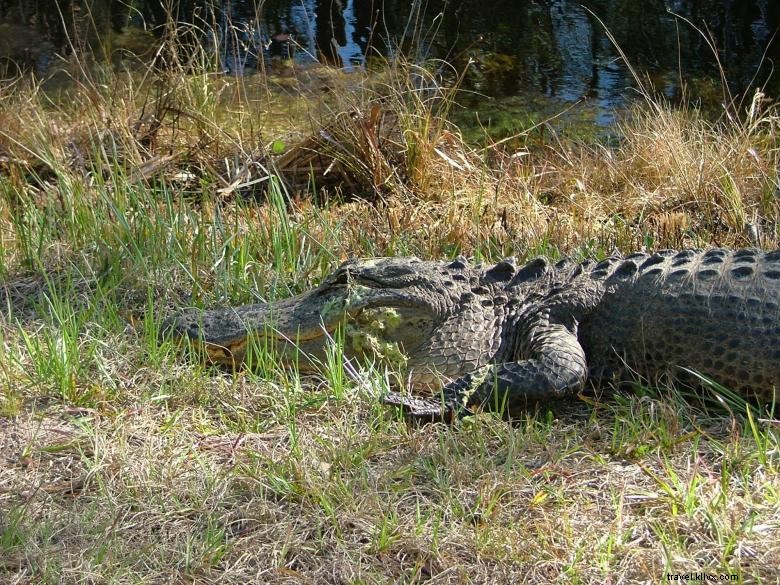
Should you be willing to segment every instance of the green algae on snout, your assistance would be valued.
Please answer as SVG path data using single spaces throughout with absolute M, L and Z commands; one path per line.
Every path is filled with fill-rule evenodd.
M 372 289 L 361 285 L 350 284 L 347 288 L 346 294 L 333 297 L 327 300 L 320 311 L 321 318 L 324 323 L 330 323 L 342 319 L 349 310 L 351 308 L 360 306 L 364 300 L 367 293 Z
M 362 310 L 355 318 L 350 319 L 346 326 L 345 333 L 351 345 L 352 350 L 359 354 L 373 356 L 381 362 L 392 367 L 401 368 L 406 366 L 408 359 L 396 341 L 389 341 L 385 335 L 398 327 L 401 322 L 401 316 L 395 308 L 389 307 Z
M 361 285 L 349 284 L 346 296 L 344 300 L 345 308 L 355 307 L 361 304 L 371 291 L 371 288 Z
M 321 318 L 324 323 L 329 323 L 333 321 L 342 318 L 350 300 L 340 297 L 338 297 L 327 300 L 324 304 L 320 312 Z
M 392 307 L 380 307 L 359 310 L 373 289 L 361 285 L 349 284 L 345 295 L 329 299 L 324 303 L 320 312 L 323 323 L 333 323 L 347 317 L 344 332 L 348 347 L 356 354 L 371 357 L 388 366 L 401 369 L 406 366 L 408 359 L 397 342 L 388 340 L 386 336 L 400 325 L 402 318 L 398 310 Z M 349 314 L 350 309 L 358 309 L 354 315 Z

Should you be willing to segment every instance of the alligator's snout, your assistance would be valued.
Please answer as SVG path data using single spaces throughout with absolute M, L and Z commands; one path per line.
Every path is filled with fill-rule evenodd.
M 163 320 L 158 331 L 158 336 L 161 341 L 174 337 L 177 337 L 187 335 L 186 332 L 182 331 L 179 325 L 178 315 L 173 315 Z
M 327 332 L 333 331 L 343 319 L 345 303 L 337 291 L 328 295 L 316 294 L 311 292 L 283 300 L 231 308 L 207 310 L 189 309 L 165 320 L 161 328 L 162 337 L 186 338 L 211 361 L 233 367 L 244 361 L 248 347 L 256 343 L 258 348 L 270 348 L 282 357 L 306 368 L 308 363 L 324 357 L 327 346 Z
M 159 335 L 160 339 L 177 338 L 188 338 L 194 340 L 200 340 L 203 336 L 203 332 L 196 322 L 194 312 L 187 311 L 169 317 L 164 320 L 160 326 Z
M 160 339 L 186 339 L 211 362 L 231 367 L 235 367 L 243 361 L 246 349 L 248 333 L 246 327 L 239 323 L 237 319 L 219 312 L 202 311 L 191 309 L 170 317 L 163 322 L 160 329 Z

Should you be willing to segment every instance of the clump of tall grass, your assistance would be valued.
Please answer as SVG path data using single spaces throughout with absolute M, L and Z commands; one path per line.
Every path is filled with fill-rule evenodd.
M 770 247 L 776 245 L 778 234 L 778 110 L 758 91 L 742 117 L 710 121 L 691 108 L 675 109 L 661 102 L 654 102 L 636 111 L 619 125 L 620 145 L 613 149 L 590 145 L 558 149 L 552 153 L 546 188 L 570 199 L 572 213 L 579 216 L 594 229 L 612 229 L 618 237 L 622 232 L 641 245 L 643 235 L 650 246 L 721 245 L 758 245 Z
M 19 81 L 6 87 L 0 97 L 0 161 L 5 169 L 4 198 L 13 207 L 22 194 L 41 205 L 77 196 L 95 200 L 138 184 L 218 204 L 235 198 L 266 201 L 266 187 L 278 179 L 285 200 L 301 218 L 330 212 L 311 203 L 331 198 L 348 238 L 338 255 L 396 251 L 439 255 L 459 252 L 494 255 L 550 249 L 583 251 L 711 244 L 774 246 L 777 239 L 777 108 L 758 92 L 744 112 L 711 123 L 692 108 L 677 109 L 650 97 L 621 122 L 617 147 L 562 138 L 541 148 L 508 149 L 499 144 L 479 150 L 468 145 L 446 114 L 457 105 L 457 87 L 444 88 L 425 68 L 401 62 L 391 63 L 382 74 L 333 75 L 339 90 L 323 96 L 292 96 L 265 78 L 230 78 L 214 75 L 205 56 L 164 69 L 130 74 L 101 69 L 93 78 L 82 76 L 58 97 L 43 91 L 40 84 Z M 371 233 L 371 249 L 366 249 L 365 232 Z

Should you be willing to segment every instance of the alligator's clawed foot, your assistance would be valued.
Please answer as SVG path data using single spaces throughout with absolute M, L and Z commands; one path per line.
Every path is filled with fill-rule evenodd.
M 396 392 L 389 392 L 381 398 L 383 403 L 400 409 L 408 419 L 421 423 L 436 422 L 452 423 L 456 417 L 455 411 L 446 407 L 440 401 L 420 398 L 415 398 Z

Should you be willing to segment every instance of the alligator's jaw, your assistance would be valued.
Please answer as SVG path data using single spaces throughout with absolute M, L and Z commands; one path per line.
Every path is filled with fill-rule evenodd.
M 310 360 L 302 359 L 307 356 L 318 359 L 323 358 L 328 335 L 333 333 L 344 319 L 347 298 L 340 289 L 324 293 L 317 289 L 294 297 L 274 302 L 206 311 L 194 309 L 187 310 L 167 320 L 163 326 L 163 333 L 190 339 L 212 362 L 235 368 L 245 361 L 248 346 L 253 343 L 278 349 L 285 360 L 299 357 L 301 366 L 305 367 Z
M 393 306 L 393 293 L 354 285 L 321 287 L 295 297 L 271 303 L 205 311 L 191 309 L 171 318 L 163 326 L 163 333 L 190 339 L 212 362 L 234 368 L 246 361 L 247 347 L 252 343 L 272 349 L 285 363 L 294 364 L 300 371 L 313 371 L 326 360 L 328 344 L 339 328 L 344 341 L 344 353 L 349 357 L 360 356 L 402 370 L 408 361 L 404 347 L 413 348 L 417 339 L 426 337 L 429 332 L 415 327 L 416 319 L 431 316 L 414 306 Z

